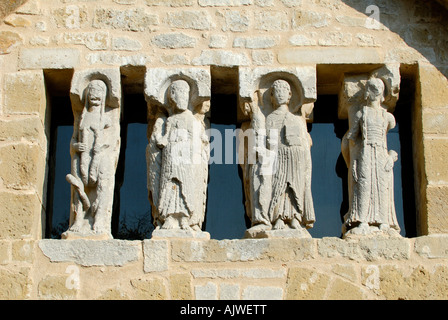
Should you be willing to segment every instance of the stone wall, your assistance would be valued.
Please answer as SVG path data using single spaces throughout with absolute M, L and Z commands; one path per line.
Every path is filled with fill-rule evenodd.
M 374 11 L 365 12 L 371 1 L 364 0 L 137 0 L 31 0 L 0 4 L 0 139 L 0 297 L 24 299 L 202 299 L 302 299 L 416 299 L 447 298 L 446 252 L 448 227 L 448 173 L 445 162 L 448 139 L 447 133 L 448 75 L 447 11 L 443 1 L 376 1 Z M 416 190 L 418 237 L 411 239 L 349 241 L 335 238 L 300 240 L 154 240 L 134 241 L 42 240 L 45 230 L 50 115 L 49 92 L 67 96 L 72 69 L 121 67 L 124 92 L 143 94 L 144 73 L 147 68 L 196 66 L 239 67 L 312 65 L 317 69 L 317 89 L 319 94 L 338 94 L 342 73 L 364 71 L 385 63 L 400 63 L 402 75 L 416 83 L 413 111 L 413 137 Z M 377 7 L 380 24 L 368 18 L 376 13 Z
M 310 239 L 257 239 L 235 240 L 152 240 L 136 241 L 114 240 L 103 241 L 87 240 L 0 240 L 0 273 L 2 277 L 0 292 L 1 298 L 20 299 L 178 299 L 219 300 L 322 299 L 334 300 L 347 299 L 448 299 L 448 293 L 448 235 L 434 235 L 408 239 L 369 239 L 350 241 L 334 238 Z

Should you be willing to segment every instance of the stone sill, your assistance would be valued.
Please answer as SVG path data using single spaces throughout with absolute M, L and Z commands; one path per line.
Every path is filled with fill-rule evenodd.
M 168 271 L 170 263 L 205 263 L 265 261 L 273 262 L 324 261 L 335 258 L 342 258 L 354 261 L 408 260 L 414 257 L 425 259 L 448 259 L 448 234 L 423 236 L 415 238 L 362 238 L 349 240 L 329 237 L 320 239 L 253 239 L 231 240 L 202 240 L 166 239 L 135 241 L 121 240 L 57 240 L 49 239 L 39 240 L 38 244 L 43 254 L 53 262 L 72 262 L 86 267 L 97 266 L 112 266 L 119 267 L 139 260 L 143 257 L 144 272 L 157 272 Z

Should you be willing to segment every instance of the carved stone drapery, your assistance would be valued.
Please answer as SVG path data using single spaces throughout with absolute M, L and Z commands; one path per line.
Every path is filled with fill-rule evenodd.
M 183 237 L 210 238 L 209 234 L 201 230 L 205 215 L 206 196 L 208 173 L 209 145 L 209 139 L 205 131 L 208 126 L 204 118 L 209 108 L 210 94 L 210 76 L 208 70 L 199 68 L 191 69 L 152 69 L 147 72 L 145 84 L 145 93 L 148 104 L 149 124 L 148 136 L 149 142 L 147 149 L 148 179 L 149 198 L 152 206 L 152 213 L 156 229 L 153 233 L 153 237 Z
M 246 198 L 246 211 L 253 225 L 246 232 L 245 237 L 311 237 L 306 229 L 313 227 L 315 220 L 314 208 L 311 191 L 311 139 L 306 127 L 306 119 L 312 109 L 316 96 L 316 79 L 314 66 L 301 68 L 274 70 L 261 68 L 252 70 L 248 69 L 240 69 L 240 105 L 246 115 L 250 117 L 250 122 L 243 123 L 240 145 L 246 145 L 244 162 L 242 165 Z M 247 136 L 248 144 L 242 143 Z
M 398 158 L 397 153 L 387 148 L 387 132 L 396 126 L 394 115 L 391 115 L 398 97 L 400 78 L 398 65 L 388 65 L 369 74 L 365 74 L 345 77 L 340 95 L 340 115 L 346 114 L 349 120 L 349 129 L 342 139 L 342 152 L 348 168 L 349 204 L 349 209 L 344 218 L 343 237 L 362 235 L 382 235 L 399 236 L 400 229 L 396 216 L 394 198 L 393 169 L 394 163 Z
M 74 117 L 74 126 L 73 135 L 70 143 L 71 165 L 71 173 L 67 174 L 66 179 L 71 185 L 70 225 L 69 230 L 62 234 L 62 238 L 70 238 L 85 237 L 105 239 L 112 238 L 111 231 L 111 220 L 116 169 L 120 150 L 120 118 L 121 94 L 120 73 L 118 69 L 101 69 L 97 70 L 84 70 L 75 72 L 72 81 L 70 95 Z

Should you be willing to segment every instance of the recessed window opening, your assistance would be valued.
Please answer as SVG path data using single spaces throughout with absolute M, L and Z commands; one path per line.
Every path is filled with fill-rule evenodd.
M 147 184 L 146 148 L 148 143 L 147 134 L 147 105 L 143 94 L 128 94 L 123 97 L 121 128 L 121 145 L 120 154 L 115 179 L 115 184 L 114 201 L 112 219 L 112 236 L 117 239 L 138 240 L 146 239 L 150 238 L 154 227 L 152 222 L 151 207 L 148 197 Z
M 211 159 L 215 160 L 209 164 L 209 179 L 207 197 L 206 215 L 203 229 L 210 233 L 211 239 L 241 239 L 247 229 L 241 168 L 238 162 L 236 150 L 237 142 L 236 136 L 238 108 L 236 91 L 238 87 L 236 69 L 228 68 L 211 68 L 212 81 L 212 89 L 210 119 L 210 128 L 221 137 L 221 141 L 215 141 L 212 134 L 211 141 Z M 212 150 L 214 145 L 222 147 L 217 150 Z M 218 159 L 218 153 L 223 157 Z
M 314 105 L 313 114 L 313 122 L 307 125 L 313 142 L 311 149 L 312 165 L 312 191 L 316 220 L 314 227 L 308 230 L 313 238 L 330 237 L 340 237 L 343 220 L 343 215 L 348 211 L 348 203 L 347 168 L 341 153 L 341 140 L 348 129 L 348 121 L 338 119 L 338 95 L 319 95 Z

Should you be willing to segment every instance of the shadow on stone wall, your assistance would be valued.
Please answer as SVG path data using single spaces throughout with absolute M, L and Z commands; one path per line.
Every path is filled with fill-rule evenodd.
M 0 19 L 2 19 L 4 18 L 15 11 L 16 9 L 27 2 L 29 0 L 5 0 L 0 2 Z
M 390 31 L 396 33 L 409 46 L 415 49 L 440 71 L 444 76 L 448 78 L 448 27 L 445 22 L 448 21 L 448 2 L 444 5 L 437 1 L 413 0 L 415 1 L 403 0 L 396 1 L 378 0 L 374 1 L 366 0 L 341 0 L 345 4 L 369 17 L 373 18 L 378 17 L 382 28 L 386 27 Z M 412 52 L 397 47 L 390 58 L 395 58 L 399 61 L 411 60 Z

